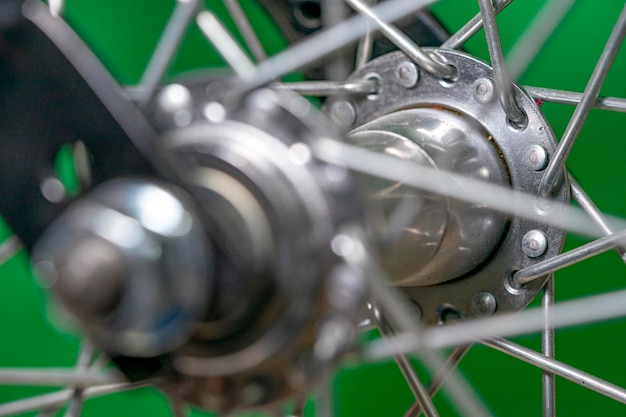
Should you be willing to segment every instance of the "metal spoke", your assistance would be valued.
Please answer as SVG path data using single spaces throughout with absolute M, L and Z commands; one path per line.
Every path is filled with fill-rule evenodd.
M 346 167 L 354 171 L 364 173 L 397 182 L 439 195 L 475 204 L 515 216 L 521 217 L 594 238 L 601 236 L 597 227 L 584 211 L 576 207 L 557 203 L 551 200 L 539 199 L 535 196 L 525 194 L 503 187 L 460 175 L 423 166 L 388 155 L 371 151 L 351 145 L 327 139 L 312 143 L 312 149 L 320 159 Z M 607 217 L 618 230 L 626 230 L 626 222 L 619 218 Z M 542 212 L 535 209 L 536 205 L 552 207 L 549 212 Z
M 439 415 L 431 400 L 431 396 L 423 385 L 413 367 L 409 359 L 406 355 L 397 353 L 392 355 L 406 382 L 411 390 L 424 413 L 428 417 L 437 417 Z M 394 331 L 380 311 L 376 307 L 372 307 L 372 317 L 380 331 L 381 335 L 389 342 L 392 352 L 394 348 L 393 341 Z
M 357 46 L 356 55 L 355 65 L 356 69 L 358 69 L 365 65 L 371 58 L 374 40 L 374 32 L 370 28 L 371 23 L 367 21 L 367 31 L 365 35 L 361 38 Z M 367 4 L 370 6 L 374 6 L 378 3 L 377 0 L 367 0 Z
M 498 336 L 506 337 L 522 335 L 539 331 L 544 327 L 544 313 L 542 308 L 530 308 L 518 313 L 501 314 L 479 320 L 455 323 L 448 325 L 422 329 L 419 334 L 412 332 L 399 333 L 395 338 L 395 351 L 391 351 L 386 343 L 378 341 L 373 341 L 363 350 L 361 355 L 364 359 L 373 360 L 390 357 L 392 353 L 406 353 L 447 348 L 473 342 L 478 339 L 486 339 Z M 554 328 L 563 328 L 593 323 L 626 316 L 626 290 L 621 290 L 606 294 L 593 296 L 574 300 L 560 302 L 553 307 L 552 321 Z
M 509 74 L 512 79 L 517 80 L 526 70 L 536 57 L 542 47 L 571 8 L 575 0 L 549 0 L 544 3 L 541 9 L 510 50 L 506 57 L 507 68 Z
M 135 99 L 140 107 L 144 107 L 151 101 L 160 82 L 175 56 L 182 39 L 194 16 L 198 7 L 198 0 L 178 0 L 175 9 L 168 22 L 155 50 L 141 79 L 136 94 Z
M 525 86 L 525 89 L 533 98 L 548 102 L 572 105 L 578 105 L 583 97 L 582 93 L 573 92 L 539 87 Z M 605 110 L 620 112 L 626 112 L 626 99 L 614 97 L 597 97 L 592 105 L 595 108 Z
M 591 218 L 602 231 L 606 235 L 612 235 L 614 232 L 613 226 L 611 226 L 605 217 L 600 211 L 578 183 L 571 173 L 568 176 L 572 195 L 576 201 L 581 207 Z M 617 246 L 615 250 L 626 264 L 626 246 Z
M 481 14 L 483 21 L 491 63 L 493 67 L 495 86 L 501 105 L 509 120 L 514 124 L 519 126 L 523 126 L 527 120 L 526 116 L 519 108 L 515 102 L 513 91 L 513 86 L 506 69 L 499 32 L 495 16 L 495 12 L 491 0 L 479 0 Z
M 456 369 L 461 360 L 465 355 L 472 345 L 463 345 L 456 348 L 451 352 L 443 366 L 441 367 L 433 377 L 428 387 L 428 394 L 432 397 L 440 390 L 443 384 L 451 373 Z M 417 417 L 422 413 L 422 409 L 420 403 L 417 401 L 405 412 L 404 417 Z
M 57 408 L 63 406 L 73 394 L 73 390 L 68 389 L 48 394 L 37 396 L 0 405 L 0 417 L 8 416 L 45 409 Z M 84 390 L 84 397 L 88 398 L 126 391 L 144 387 L 147 383 L 124 383 L 122 384 L 105 385 L 96 387 L 91 387 Z
M 255 31 L 243 10 L 238 0 L 224 0 L 224 3 L 227 8 L 239 31 L 248 46 L 253 57 L 259 62 L 267 59 L 267 55 Z
M 375 93 L 379 87 L 376 82 L 369 80 L 360 80 L 351 82 L 323 81 L 311 81 L 291 82 L 271 85 L 273 89 L 287 89 L 306 96 L 319 96 L 321 97 L 335 95 L 366 95 Z
M 251 77 L 240 79 L 240 92 L 251 91 L 295 70 L 303 68 L 356 41 L 368 31 L 365 17 L 358 15 L 308 38 L 301 42 L 294 45 L 257 66 Z M 373 11 L 381 21 L 392 22 L 431 4 L 436 0 L 417 0 L 409 2 L 405 0 L 389 0 L 375 7 Z M 236 80 L 232 85 L 237 85 Z
M 22 247 L 21 243 L 16 236 L 12 236 L 3 241 L 0 245 L 0 266 L 6 262 L 14 256 Z
M 35 385 L 44 386 L 91 385 L 108 384 L 120 381 L 120 376 L 115 372 L 108 371 L 95 373 L 90 371 L 71 371 L 63 369 L 55 369 L 51 368 L 41 369 L 17 369 L 5 368 L 0 370 L 0 385 Z
M 446 40 L 441 46 L 443 49 L 456 49 L 460 47 L 483 27 L 483 20 L 480 12 L 471 19 L 460 29 Z M 493 5 L 495 14 L 497 14 L 506 8 L 513 0 L 494 0 Z
M 343 81 L 349 76 L 353 68 L 353 64 L 350 60 L 350 57 L 341 50 L 338 49 L 327 58 L 325 63 L 324 72 L 325 79 L 332 81 Z M 343 0 L 320 0 L 322 28 L 331 28 L 339 24 L 347 18 L 349 14 L 349 9 Z
M 386 23 L 362 0 L 345 0 L 354 10 L 370 19 L 375 25 L 389 40 L 409 57 L 413 61 L 425 70 L 439 77 L 446 79 L 453 79 L 456 75 L 456 69 L 449 65 L 437 61 L 432 56 L 425 52 L 398 28 L 390 24 Z
M 609 382 L 603 380 L 571 366 L 545 356 L 532 350 L 504 339 L 498 338 L 482 341 L 481 343 L 544 370 L 546 370 L 577 384 L 622 403 L 626 404 L 626 390 Z
M 253 72 L 254 68 L 254 64 L 236 41 L 214 14 L 206 10 L 199 13 L 196 20 L 201 31 L 240 78 L 247 79 Z
M 611 34 L 600 57 L 581 99 L 575 110 L 554 154 L 547 166 L 539 186 L 539 194 L 542 196 L 549 196 L 571 150 L 594 103 L 598 96 L 600 89 L 618 51 L 623 39 L 626 34 L 626 5 L 625 5 Z
M 552 310 L 554 306 L 554 276 L 551 276 L 547 281 L 544 287 L 542 297 L 542 306 L 544 314 L 544 327 L 542 331 L 542 351 L 545 356 L 551 359 L 555 359 L 555 329 L 552 323 Z M 556 403 L 555 374 L 549 370 L 544 370 L 542 377 L 543 411 L 543 417 L 555 417 L 556 413 Z
M 516 272 L 513 276 L 513 282 L 517 285 L 523 285 L 545 275 L 556 271 L 617 247 L 626 243 L 626 230 L 615 234 L 606 236 L 572 250 L 553 257 L 540 262 Z

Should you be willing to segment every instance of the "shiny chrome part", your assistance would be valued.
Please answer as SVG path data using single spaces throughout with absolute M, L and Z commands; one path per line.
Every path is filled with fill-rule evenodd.
M 516 272 L 513 276 L 513 281 L 519 285 L 527 283 L 547 274 L 551 273 L 617 247 L 624 245 L 626 242 L 626 230 L 615 234 L 611 234 L 579 247 L 555 256 Z M 537 231 L 528 232 L 530 233 L 537 232 L 529 240 L 528 246 L 537 245 L 537 250 L 529 248 L 532 254 L 539 252 L 542 245 L 547 242 L 542 238 L 543 234 Z
M 33 250 L 32 263 L 46 285 L 52 288 L 66 310 L 78 318 L 97 343 L 106 351 L 141 357 L 154 356 L 172 350 L 185 342 L 196 320 L 203 314 L 211 295 L 210 276 L 211 250 L 187 197 L 182 191 L 159 184 L 140 180 L 122 179 L 103 184 L 72 205 L 50 227 Z
M 136 96 L 134 97 L 140 107 L 145 107 L 150 103 L 159 84 L 175 56 L 181 42 L 198 9 L 199 0 L 177 0 L 175 8 L 159 41 L 157 47 L 150 60 L 139 83 Z
M 524 112 L 520 109 L 515 101 L 515 95 L 513 89 L 513 84 L 507 73 L 500 37 L 496 20 L 494 6 L 491 0 L 478 0 L 479 4 L 488 46 L 494 77 L 496 90 L 499 100 L 508 119 L 513 125 L 522 128 L 527 122 Z
M 472 205 L 450 201 L 444 198 L 415 192 L 405 185 L 370 177 L 366 179 L 370 205 L 382 213 L 380 220 L 373 218 L 371 224 L 380 241 L 382 265 L 390 280 L 396 285 L 409 286 L 433 285 L 449 281 L 467 274 L 489 257 L 500 241 L 507 226 L 506 216 Z M 460 173 L 466 176 L 508 186 L 508 174 L 495 147 L 480 126 L 458 114 L 448 111 L 428 108 L 401 111 L 384 116 L 357 128 L 348 135 L 348 140 L 358 146 L 438 169 Z
M 540 171 L 544 169 L 547 165 L 548 161 L 548 155 L 545 149 L 541 146 L 537 144 L 534 144 L 529 147 L 525 160 L 529 169 L 536 171 Z
M 496 312 L 497 308 L 497 303 L 495 298 L 492 294 L 483 291 L 478 293 L 472 297 L 472 301 L 471 308 L 475 316 L 480 317 L 488 316 L 492 315 Z
M 572 195 L 575 200 L 580 206 L 590 217 L 593 221 L 602 231 L 607 236 L 615 233 L 615 226 L 610 224 L 606 217 L 602 214 L 595 204 L 586 193 L 578 182 L 571 173 L 568 176 L 568 181 L 570 182 Z M 615 249 L 625 263 L 626 263 L 626 246 L 619 246 Z
M 215 15 L 211 12 L 204 10 L 198 14 L 196 20 L 199 27 L 207 39 L 217 50 L 238 76 L 244 79 L 248 78 L 252 73 L 254 69 L 254 64 L 243 49 Z
M 587 118 L 597 99 L 603 83 L 626 35 L 626 4 L 620 14 L 587 85 L 579 103 L 578 103 L 558 146 L 545 171 L 539 186 L 539 194 L 544 197 L 551 195 L 561 173 L 566 160 Z
M 397 77 L 400 83 L 406 88 L 411 88 L 415 86 L 419 80 L 419 71 L 416 65 L 412 63 L 407 61 L 400 64 L 397 69 Z
M 527 256 L 532 258 L 536 258 L 542 256 L 547 251 L 548 247 L 548 240 L 546 236 L 542 231 L 538 230 L 531 230 L 524 235 L 522 239 L 522 249 Z
M 483 22 L 481 13 L 479 12 L 460 29 L 446 40 L 441 46 L 442 49 L 458 49 L 469 39 L 483 27 Z M 497 14 L 509 5 L 513 0 L 494 0 L 493 5 L 495 14 Z
M 155 113 L 155 119 L 158 124 L 169 127 L 186 127 L 192 122 L 193 104 L 193 100 L 189 91 L 186 87 L 180 84 L 170 84 L 160 90 L 156 98 Z
M 324 378 L 323 371 L 334 358 L 348 347 L 369 287 L 362 274 L 344 263 L 333 251 L 331 242 L 343 224 L 359 222 L 362 217 L 354 205 L 353 179 L 344 169 L 321 162 L 309 148 L 310 141 L 331 136 L 320 117 L 306 106 L 306 100 L 289 92 L 264 89 L 252 93 L 234 110 L 222 109 L 223 117 L 210 120 L 200 116 L 188 128 L 166 130 L 160 138 L 162 152 L 176 156 L 185 162 L 187 173 L 184 179 L 205 211 L 206 229 L 219 252 L 216 281 L 216 293 L 209 317 L 196 325 L 196 334 L 189 344 L 175 353 L 173 366 L 181 382 L 167 385 L 165 389 L 170 395 L 208 409 L 229 412 L 236 409 L 260 407 L 306 391 L 313 382 Z M 203 97 L 204 86 L 190 87 L 193 97 Z M 209 104 L 204 97 L 201 109 Z
M 314 152 L 342 155 L 336 161 L 364 173 L 369 194 L 370 222 L 375 232 L 384 270 L 390 281 L 399 286 L 422 308 L 425 322 L 436 323 L 442 306 L 449 306 L 464 318 L 492 314 L 490 307 L 480 312 L 471 298 L 482 292 L 490 294 L 498 311 L 517 311 L 527 304 L 541 288 L 542 282 L 533 282 L 534 287 L 514 288 L 510 282 L 512 265 L 517 270 L 536 263 L 541 259 L 529 258 L 520 244 L 524 235 L 541 227 L 546 237 L 546 257 L 557 256 L 563 241 L 563 232 L 554 226 L 543 227 L 547 216 L 533 212 L 532 221 L 500 214 L 484 207 L 494 207 L 485 198 L 460 198 L 471 204 L 459 202 L 459 193 L 439 189 L 449 182 L 441 181 L 439 186 L 427 187 L 429 193 L 412 190 L 410 185 L 419 182 L 413 175 L 424 179 L 424 171 L 438 171 L 463 177 L 464 181 L 477 180 L 499 189 L 512 188 L 511 196 L 520 193 L 535 196 L 542 172 L 529 168 L 530 160 L 537 169 L 543 163 L 539 147 L 546 155 L 556 148 L 555 137 L 533 99 L 513 84 L 515 99 L 528 117 L 528 125 L 522 129 L 512 126 L 495 95 L 493 69 L 464 53 L 437 49 L 428 51 L 457 68 L 460 76 L 454 81 L 445 81 L 424 71 L 415 87 L 407 89 L 398 80 L 397 69 L 407 58 L 402 52 L 395 52 L 375 59 L 354 73 L 347 82 L 369 79 L 375 74 L 380 81 L 379 90 L 374 97 L 355 96 L 340 103 L 350 102 L 355 111 L 355 129 L 347 133 L 350 151 L 343 144 L 333 151 L 321 142 Z M 562 176 L 557 201 L 567 202 L 569 196 Z M 370 164 L 357 168 L 358 147 Z M 323 109 L 331 114 L 337 100 L 330 96 Z M 383 175 L 375 165 L 384 159 L 390 175 Z M 402 181 L 390 172 L 397 169 L 408 176 Z M 510 200 L 507 209 L 497 209 L 511 213 Z M 373 157 L 373 153 L 380 154 L 380 161 Z M 538 152 L 529 157 L 529 149 Z M 390 157 L 399 158 L 394 165 Z
M 357 82 L 327 81 L 309 81 L 293 82 L 277 84 L 272 85 L 271 88 L 279 90 L 282 89 L 287 89 L 299 94 L 307 96 L 323 96 L 338 95 L 342 96 L 353 95 L 367 95 L 376 93 L 378 86 L 377 82 L 370 80 L 364 80 Z
M 457 74 L 455 68 L 437 60 L 436 57 L 430 55 L 417 45 L 406 35 L 396 27 L 385 22 L 362 0 L 344 0 L 356 11 L 362 14 L 372 21 L 379 30 L 395 45 L 410 58 L 414 62 L 426 71 L 439 77 L 445 79 L 454 79 Z
M 3 241 L 0 245 L 0 266 L 6 262 L 18 252 L 22 247 L 21 243 L 16 236 L 12 236 Z
M 356 112 L 353 105 L 348 101 L 342 100 L 333 102 L 330 108 L 330 119 L 336 124 L 344 128 L 349 128 L 353 126 L 356 119 Z
M 626 390 L 609 382 L 603 380 L 588 373 L 536 352 L 532 350 L 504 339 L 498 338 L 493 339 L 480 342 L 485 345 L 510 355 L 521 360 L 562 377 L 570 381 L 602 394 L 619 402 L 626 404 Z
M 267 59 L 267 54 L 248 18 L 244 12 L 238 0 L 225 0 L 224 3 L 228 10 L 237 27 L 239 32 L 245 40 L 246 44 L 250 49 L 250 51 L 257 62 Z
M 524 88 L 532 97 L 543 101 L 564 104 L 572 105 L 576 106 L 581 100 L 584 94 L 569 91 L 559 90 L 539 87 L 525 86 Z M 594 108 L 619 112 L 626 112 L 626 99 L 614 97 L 597 97 L 593 104 Z

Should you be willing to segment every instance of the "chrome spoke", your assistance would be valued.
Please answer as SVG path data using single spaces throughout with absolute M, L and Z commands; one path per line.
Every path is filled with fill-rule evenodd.
M 540 262 L 516 272 L 513 276 L 513 282 L 517 285 L 522 285 L 566 267 L 570 266 L 609 250 L 613 249 L 626 243 L 626 230 L 615 234 L 606 236 L 567 252 L 558 255 Z
M 357 81 L 344 82 L 338 81 L 307 81 L 283 83 L 271 85 L 273 89 L 286 89 L 291 90 L 299 94 L 307 96 L 319 96 L 321 97 L 335 95 L 368 95 L 376 92 L 378 87 L 376 82 L 369 80 L 359 80 Z
M 606 236 L 614 234 L 613 226 L 609 224 L 609 223 L 605 217 L 596 206 L 573 176 L 574 175 L 568 174 L 568 180 L 570 184 L 572 196 L 580 206 L 591 218 Z M 617 246 L 615 249 L 625 263 L 626 263 L 626 246 Z
M 506 57 L 507 68 L 510 76 L 513 80 L 518 80 L 537 56 L 540 50 L 569 11 L 574 3 L 574 0 L 549 0 L 544 3 L 541 9 L 510 50 Z
M 553 373 L 570 381 L 620 402 L 626 404 L 626 390 L 609 382 L 603 380 L 578 369 L 543 355 L 525 347 L 501 338 L 496 338 L 491 340 L 487 340 L 480 342 L 486 345 L 516 358 L 539 368 Z
M 238 0 L 224 0 L 224 3 L 228 10 L 251 53 L 258 63 L 267 59 L 267 54 L 249 20 L 243 10 Z
M 421 381 L 409 359 L 405 354 L 392 354 L 393 357 L 408 386 L 412 392 L 424 413 L 428 417 L 437 417 L 439 414 L 433 404 L 430 395 Z M 393 329 L 389 324 L 380 310 L 372 306 L 372 317 L 380 331 L 383 338 L 389 342 L 391 351 L 394 350 L 393 342 L 395 333 Z
M 337 50 L 327 57 L 324 68 L 325 75 L 325 79 L 332 81 L 343 81 L 348 77 L 353 69 L 353 63 L 350 61 L 349 56 L 340 50 Z M 341 23 L 348 17 L 349 9 L 343 0 L 320 0 L 322 28 L 331 28 Z
M 573 92 L 539 87 L 525 86 L 525 89 L 533 98 L 548 102 L 572 105 L 578 105 L 583 97 L 582 93 Z M 620 112 L 626 112 L 626 99 L 614 97 L 598 97 L 592 104 L 593 107 L 599 109 Z
M 552 310 L 554 306 L 554 276 L 551 276 L 547 281 L 544 287 L 542 297 L 542 306 L 544 314 L 544 327 L 542 331 L 542 351 L 545 356 L 551 359 L 555 359 L 555 330 L 552 324 Z M 556 397 L 555 374 L 548 370 L 544 370 L 542 377 L 543 411 L 543 417 L 555 417 L 556 413 Z
M 428 394 L 432 397 L 440 390 L 446 380 L 456 368 L 471 346 L 472 345 L 463 345 L 456 348 L 451 352 L 446 361 L 439 369 L 432 379 L 428 387 Z M 404 417 L 418 417 L 422 412 L 420 403 L 416 401 L 407 411 L 404 415 Z
M 397 182 L 439 195 L 479 205 L 508 214 L 528 219 L 593 238 L 601 236 L 597 227 L 583 210 L 572 206 L 559 204 L 551 200 L 539 199 L 535 196 L 525 194 L 486 182 L 417 164 L 388 155 L 331 140 L 320 140 L 311 147 L 320 159 L 346 167 L 354 171 L 364 173 Z M 607 217 L 620 230 L 626 230 L 626 222 L 620 218 Z M 552 209 L 548 212 L 536 211 L 537 206 L 542 207 L 548 206 Z
M 515 101 L 513 93 L 513 85 L 507 72 L 498 28 L 495 16 L 495 12 L 491 0 L 479 0 L 480 9 L 485 31 L 489 53 L 494 74 L 495 86 L 501 105 L 509 120 L 516 125 L 523 126 L 527 121 L 526 115 L 520 110 Z
M 554 154 L 549 162 L 539 185 L 539 194 L 542 196 L 549 196 L 571 150 L 593 105 L 597 98 L 601 87 L 612 64 L 626 33 L 626 5 L 625 5 L 617 21 L 586 87 L 580 101 L 575 110 Z
M 251 77 L 239 79 L 241 92 L 249 91 L 262 86 L 291 72 L 305 67 L 356 41 L 368 31 L 366 24 L 366 18 L 361 16 L 355 16 L 341 23 L 312 36 L 305 40 L 292 46 L 257 66 Z M 417 0 L 409 2 L 402 0 L 389 0 L 372 9 L 380 20 L 386 22 L 392 22 L 433 3 L 436 0 Z
M 363 37 L 362 37 L 357 45 L 355 67 L 357 70 L 367 63 L 371 58 L 374 40 L 374 32 L 370 28 L 371 23 L 367 21 L 367 31 Z M 377 0 L 368 0 L 367 3 L 370 6 L 374 6 L 378 3 Z
M 239 77 L 246 80 L 253 72 L 254 68 L 254 64 L 233 37 L 213 13 L 205 10 L 199 13 L 196 19 L 199 27 L 204 35 L 226 61 Z
M 517 313 L 502 314 L 474 321 L 460 322 L 438 327 L 424 328 L 419 333 L 411 332 L 398 333 L 395 338 L 396 350 L 392 352 L 385 343 L 373 340 L 362 352 L 362 357 L 371 360 L 390 357 L 393 352 L 411 353 L 426 350 L 434 350 L 452 347 L 498 336 L 502 337 L 517 336 L 540 331 L 544 328 L 544 313 L 542 308 L 529 308 L 524 311 Z M 620 290 L 610 293 L 586 297 L 579 299 L 559 302 L 552 310 L 552 323 L 555 328 L 564 328 L 593 323 L 626 316 L 626 290 Z
M 158 86 L 176 54 L 185 33 L 196 13 L 198 6 L 199 0 L 177 0 L 175 9 L 166 26 L 164 31 L 141 79 L 136 94 L 135 99 L 140 107 L 146 106 L 152 99 Z
M 354 10 L 370 19 L 381 32 L 395 45 L 417 64 L 425 70 L 439 77 L 446 79 L 452 79 L 456 76 L 456 72 L 455 68 L 440 62 L 424 51 L 414 42 L 400 30 L 391 24 L 387 23 L 376 14 L 374 10 L 367 5 L 363 0 L 345 0 Z
M 441 46 L 442 48 L 449 49 L 456 49 L 460 47 L 483 27 L 483 20 L 480 12 L 471 19 L 460 29 L 446 40 Z M 495 0 L 493 3 L 494 12 L 497 14 L 506 8 L 514 0 Z

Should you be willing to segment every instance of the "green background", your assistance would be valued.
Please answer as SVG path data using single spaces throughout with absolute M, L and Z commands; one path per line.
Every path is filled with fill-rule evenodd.
M 138 81 L 174 5 L 172 0 L 67 0 L 67 19 L 123 85 L 132 85 Z M 0 267 L 0 367 L 57 367 L 74 365 L 79 339 L 70 331 L 61 331 L 49 324 L 44 293 L 36 284 L 28 271 L 26 254 L 21 253 Z M 521 84 L 582 91 L 623 4 L 621 0 L 578 0 L 567 17 L 542 48 L 536 60 L 521 80 Z M 593 110 L 567 165 L 603 212 L 626 216 L 626 198 L 623 189 L 626 161 L 625 142 L 626 118 L 622 114 Z M 533 416 L 541 414 L 541 371 L 486 348 L 473 347 L 460 368 L 486 403 L 497 416 Z M 395 366 L 389 363 L 377 363 L 341 370 L 335 379 L 336 412 L 340 416 L 402 416 L 411 402 L 411 395 Z M 626 366 L 624 356 L 626 320 L 618 320 L 607 323 L 557 331 L 557 355 L 558 359 L 622 386 L 626 386 Z M 557 299 L 562 300 L 624 288 L 624 266 L 613 251 L 555 274 Z M 155 390 L 144 390 L 88 401 L 84 409 L 87 416 L 168 415 L 167 401 Z M 626 414 L 626 407 L 559 378 L 557 382 L 557 412 L 567 416 L 613 416 Z M 223 67 L 210 45 L 204 40 L 196 28 L 192 26 L 168 75 L 172 77 L 191 69 Z M 540 0 L 518 0 L 499 17 L 504 49 L 508 50 L 544 2 Z M 436 5 L 434 12 L 452 32 L 478 11 L 475 1 L 451 0 Z M 286 45 L 258 4 L 251 0 L 243 2 L 270 54 L 279 51 Z M 626 51 L 621 51 L 600 94 L 626 97 Z M 570 106 L 546 104 L 542 108 L 559 138 L 573 110 Z M 0 403 L 49 390 L 45 388 L 0 387 Z M 482 31 L 465 46 L 472 53 L 488 61 L 483 35 Z M 526 336 L 516 341 L 539 350 L 539 336 Z M 442 415 L 454 415 L 444 396 L 436 396 Z M 212 0 L 206 5 L 224 15 L 220 0 Z M 584 240 L 570 236 L 565 249 L 580 245 Z M 6 226 L 0 225 L 1 238 L 11 234 Z M 314 405 L 309 405 L 306 412 L 312 415 Z

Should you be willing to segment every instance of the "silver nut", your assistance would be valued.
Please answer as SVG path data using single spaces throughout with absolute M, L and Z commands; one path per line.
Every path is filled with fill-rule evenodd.
M 495 95 L 495 87 L 492 80 L 486 78 L 482 78 L 477 80 L 474 84 L 474 96 L 475 100 L 482 104 L 486 104 L 492 101 Z
M 408 61 L 404 61 L 398 65 L 395 73 L 398 81 L 403 87 L 407 88 L 411 88 L 415 86 L 419 80 L 419 71 L 416 65 Z
M 349 101 L 341 100 L 334 102 L 331 106 L 330 113 L 330 117 L 333 122 L 343 127 L 352 127 L 356 119 L 356 111 L 353 105 Z
M 529 147 L 529 149 L 525 159 L 526 164 L 528 168 L 535 171 L 539 171 L 543 170 L 547 166 L 548 160 L 548 155 L 546 150 L 542 146 L 534 144 Z
M 542 255 L 547 251 L 548 247 L 548 242 L 547 238 L 544 233 L 538 230 L 531 230 L 524 235 L 522 239 L 522 249 L 525 254 L 529 257 L 534 258 L 538 257 Z
M 491 293 L 482 291 L 474 295 L 471 301 L 471 311 L 475 316 L 480 317 L 490 316 L 494 314 L 497 308 L 497 303 L 495 297 Z

